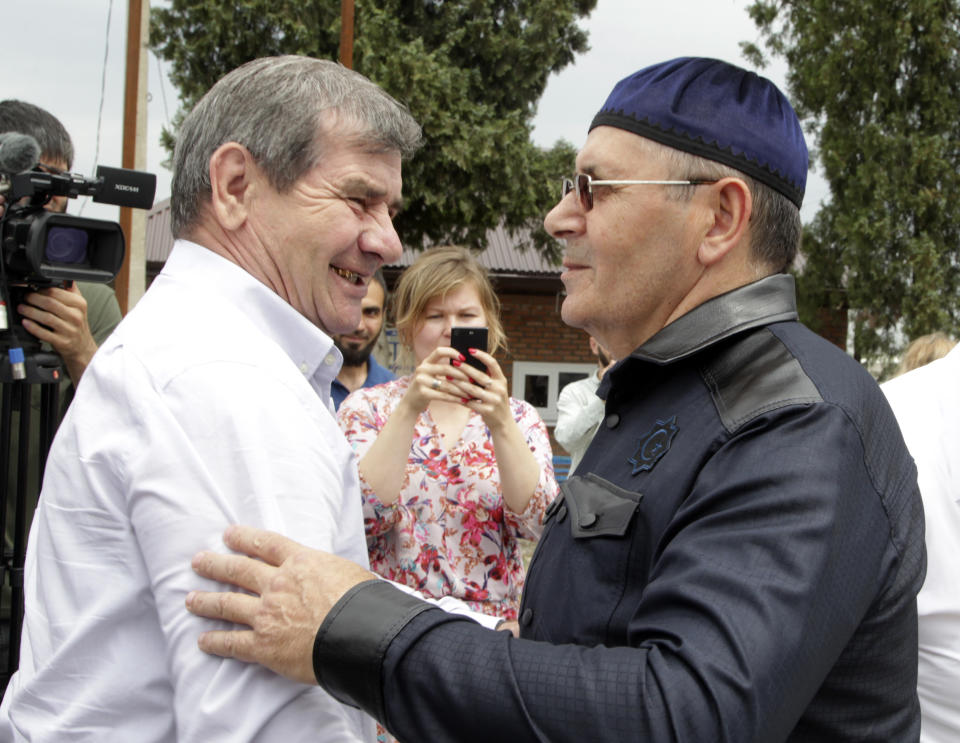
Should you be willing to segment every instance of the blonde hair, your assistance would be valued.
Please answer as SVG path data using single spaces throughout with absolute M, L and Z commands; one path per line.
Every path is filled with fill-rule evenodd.
M 940 331 L 918 337 L 908 345 L 896 373 L 898 375 L 925 365 L 948 354 L 957 342 Z
M 451 245 L 432 248 L 422 252 L 400 277 L 392 296 L 393 311 L 396 327 L 402 341 L 408 347 L 412 347 L 413 337 L 421 325 L 428 303 L 435 298 L 441 297 L 464 284 L 470 284 L 477 290 L 488 328 L 488 352 L 494 354 L 501 349 L 506 349 L 506 338 L 500 319 L 500 302 L 493 288 L 487 271 L 467 249 Z

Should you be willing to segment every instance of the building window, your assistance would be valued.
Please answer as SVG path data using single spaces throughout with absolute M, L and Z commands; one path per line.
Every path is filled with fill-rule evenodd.
M 548 426 L 555 426 L 557 415 L 557 400 L 560 390 L 569 383 L 586 377 L 597 368 L 595 363 L 560 363 L 513 361 L 512 388 L 514 396 L 523 399 L 536 408 L 541 417 Z

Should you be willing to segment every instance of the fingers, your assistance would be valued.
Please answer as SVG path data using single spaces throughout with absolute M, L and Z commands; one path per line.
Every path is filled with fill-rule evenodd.
M 476 358 L 486 365 L 487 371 L 485 372 L 465 363 L 460 367 L 469 378 L 470 386 L 465 385 L 463 389 L 468 392 L 475 391 L 479 388 L 496 393 L 498 397 L 507 394 L 507 383 L 501 369 L 493 357 L 479 350 L 475 354 Z M 476 393 L 470 396 L 477 397 Z
M 459 359 L 459 353 L 451 348 L 442 346 L 435 349 L 424 359 L 416 369 L 410 391 L 418 400 L 417 408 L 421 410 L 434 400 L 441 400 L 449 402 L 459 402 L 463 397 L 463 392 L 460 386 L 469 384 L 469 378 L 462 370 Z
M 485 365 L 487 370 L 486 376 L 491 380 L 502 379 L 506 380 L 501 368 L 495 357 L 488 353 L 479 349 L 471 349 L 471 354 Z
M 32 292 L 26 295 L 24 303 L 18 305 L 18 312 L 24 318 L 41 325 L 53 332 L 64 336 L 67 341 L 80 334 L 86 327 L 86 301 L 78 290 L 68 290 L 57 288 L 49 288 L 38 292 Z M 49 338 L 40 338 L 49 342 Z
M 186 598 L 186 606 L 189 611 L 198 616 L 252 626 L 258 605 L 258 597 L 236 593 L 191 591 Z
M 21 305 L 18 310 L 28 330 L 42 340 L 49 342 L 52 338 L 44 337 L 64 332 L 72 326 L 66 322 L 58 315 L 38 309 L 29 305 Z
M 262 560 L 271 565 L 278 566 L 298 551 L 306 548 L 302 545 L 277 533 L 249 526 L 233 525 L 225 530 L 223 540 L 226 546 L 233 550 Z
M 223 583 L 228 583 L 258 594 L 262 594 L 276 569 L 262 562 L 238 555 L 232 555 L 209 552 L 201 552 L 194 556 L 191 564 L 195 572 L 203 577 Z
M 201 650 L 207 653 L 227 658 L 232 658 L 248 662 L 258 662 L 252 650 L 256 643 L 256 634 L 252 631 L 210 631 L 200 634 L 198 641 L 198 645 Z
M 88 304 L 74 282 L 69 289 L 57 287 L 51 287 L 27 294 L 26 299 L 30 304 L 55 314 L 62 314 L 64 309 L 79 310 L 85 315 Z

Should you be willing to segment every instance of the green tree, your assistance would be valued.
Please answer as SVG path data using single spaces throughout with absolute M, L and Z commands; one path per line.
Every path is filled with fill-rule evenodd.
M 550 73 L 561 69 L 587 48 L 586 34 L 576 23 L 596 6 L 596 0 L 356 0 L 354 67 L 408 106 L 424 129 L 425 146 L 404 168 L 405 207 L 395 224 L 406 245 L 446 241 L 482 247 L 486 231 L 503 221 L 530 245 L 555 258 L 559 248 L 542 229 L 542 217 L 558 198 L 557 176 L 572 170 L 575 154 L 573 146 L 562 141 L 546 151 L 531 142 L 531 122 Z M 172 0 L 168 7 L 153 10 L 151 44 L 158 55 L 172 63 L 171 78 L 187 111 L 221 75 L 251 59 L 267 55 L 292 53 L 336 60 L 339 51 L 340 0 Z M 169 149 L 176 134 L 167 131 L 165 139 Z
M 960 330 L 960 51 L 960 14 L 957 0 L 758 0 L 748 7 L 769 52 L 788 61 L 788 94 L 814 140 L 819 163 L 833 194 L 806 232 L 810 240 L 801 286 L 833 306 L 854 309 L 854 354 L 863 361 L 878 362 L 896 351 L 904 339 L 939 330 L 955 334 Z M 760 66 L 764 55 L 756 45 L 744 44 L 744 52 Z

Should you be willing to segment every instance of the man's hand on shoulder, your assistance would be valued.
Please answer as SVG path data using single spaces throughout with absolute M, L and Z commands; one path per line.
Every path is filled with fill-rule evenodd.
M 98 348 L 91 332 L 87 316 L 87 302 L 74 282 L 69 289 L 53 287 L 26 294 L 24 303 L 16 308 L 23 318 L 23 327 L 38 339 L 48 343 L 61 357 L 75 386 Z
M 193 557 L 192 568 L 201 576 L 240 587 L 257 595 L 193 591 L 186 598 L 187 609 L 196 615 L 245 625 L 251 629 L 209 631 L 201 635 L 198 644 L 201 649 L 211 654 L 259 663 L 288 678 L 302 683 L 316 684 L 312 660 L 315 636 L 331 608 L 352 586 L 377 577 L 351 561 L 309 548 L 275 533 L 245 526 L 231 526 L 224 534 L 224 543 L 233 550 L 249 556 L 202 552 Z

